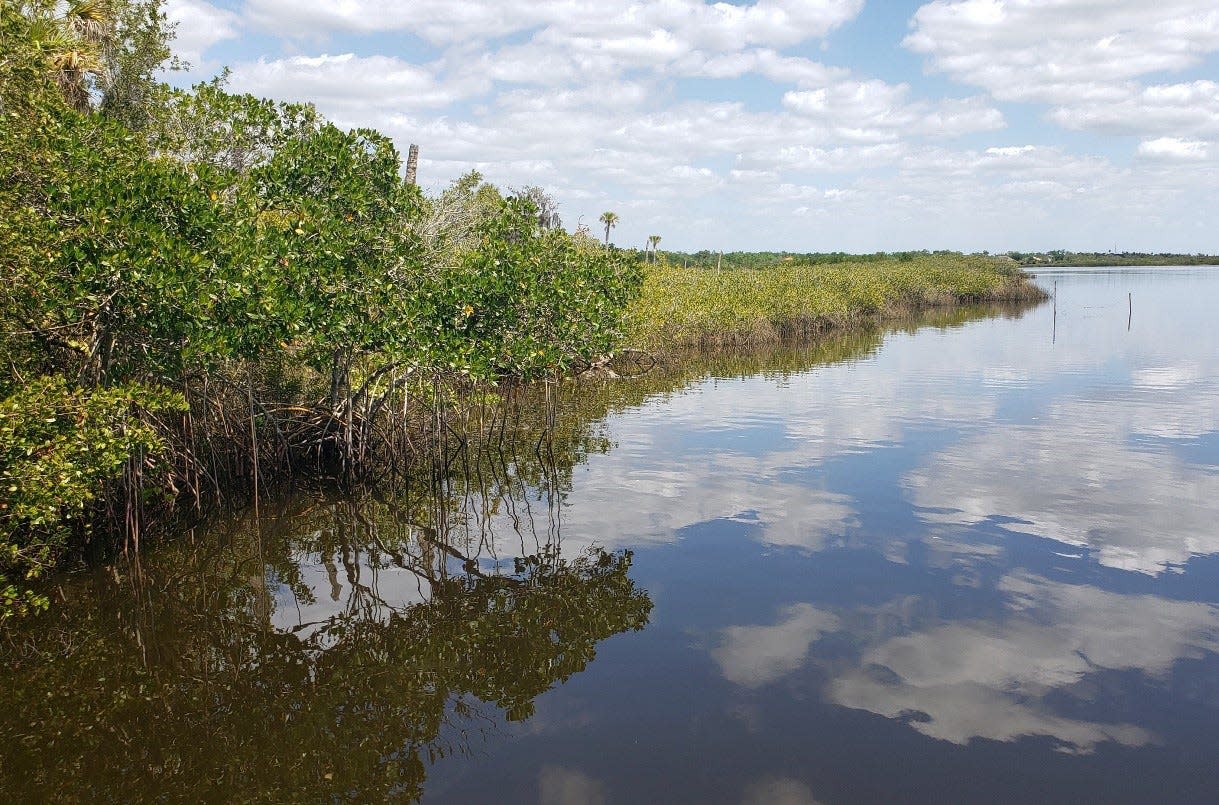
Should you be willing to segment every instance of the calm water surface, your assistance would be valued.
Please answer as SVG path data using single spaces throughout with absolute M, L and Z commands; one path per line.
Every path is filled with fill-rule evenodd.
M 495 448 L 452 456 L 452 479 L 351 499 L 300 496 L 194 533 L 130 564 L 67 580 L 56 612 L 0 652 L 0 789 L 12 798 L 323 801 L 398 799 L 431 802 L 674 802 L 1219 801 L 1219 347 L 1214 330 L 1219 268 L 1044 272 L 1038 281 L 1058 291 L 1057 303 L 997 316 L 967 310 L 886 334 L 856 334 L 813 347 L 698 362 L 642 378 L 564 388 L 554 437 L 495 440 Z

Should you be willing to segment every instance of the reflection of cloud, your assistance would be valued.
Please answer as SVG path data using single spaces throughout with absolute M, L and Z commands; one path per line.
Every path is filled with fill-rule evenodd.
M 987 367 L 982 370 L 982 378 L 984 385 L 997 387 L 1028 386 L 1033 380 L 1032 374 L 1027 369 L 1023 369 L 1012 366 Z
M 781 610 L 782 619 L 777 625 L 733 626 L 723 629 L 721 644 L 710 653 L 729 681 L 751 688 L 759 687 L 774 681 L 798 669 L 804 662 L 811 645 L 826 633 L 837 630 L 840 625 L 839 619 L 832 614 L 818 610 L 806 603 L 798 603 Z
M 1219 650 L 1219 609 L 1213 605 L 1116 594 L 1091 587 L 1052 583 L 1029 575 L 1004 578 L 999 588 L 1008 595 L 1009 616 L 998 623 L 974 621 L 948 624 L 887 640 L 864 653 L 860 667 L 831 682 L 827 695 L 837 703 L 894 718 L 908 718 L 915 729 L 931 737 L 963 744 L 974 738 L 1008 741 L 1031 735 L 1051 736 L 1074 751 L 1088 751 L 1104 740 L 1137 746 L 1154 740 L 1149 732 L 1133 725 L 1091 722 L 1057 715 L 1048 701 L 1052 694 L 1066 692 L 1089 675 L 1103 670 L 1136 671 L 1153 678 L 1165 679 L 1176 661 Z
M 845 706 L 868 710 L 890 718 L 914 715 L 911 725 L 920 732 L 933 738 L 964 744 L 975 737 L 1008 742 L 1024 736 L 1041 735 L 1051 736 L 1077 751 L 1088 751 L 1100 742 L 1111 741 L 1132 747 L 1148 743 L 1152 737 L 1145 731 L 1132 725 L 1110 725 L 1074 720 L 1054 715 L 985 687 L 969 684 L 915 688 L 878 682 L 863 673 L 836 681 L 830 693 L 834 701 Z
M 781 378 L 763 376 L 705 381 L 687 392 L 656 399 L 629 413 L 611 417 L 607 425 L 616 449 L 591 457 L 564 512 L 565 535 L 599 534 L 626 544 L 673 541 L 682 527 L 753 512 L 760 526 L 752 536 L 769 544 L 817 550 L 856 522 L 856 502 L 847 495 L 811 487 L 801 474 L 834 458 L 900 442 L 908 421 L 930 419 L 949 422 L 987 417 L 993 413 L 994 401 L 942 380 L 960 366 L 946 355 L 962 355 L 958 350 L 910 350 L 905 336 L 895 335 L 892 348 L 901 364 L 917 357 L 930 359 L 935 366 L 907 372 L 871 361 L 822 366 Z M 732 437 L 733 429 L 743 435 L 738 449 L 703 449 L 697 439 L 715 430 L 720 442 Z M 747 433 L 775 429 L 783 437 L 759 443 L 749 440 Z M 696 434 L 689 445 L 676 438 L 675 434 Z M 951 341 L 940 334 L 927 332 L 928 337 Z
M 741 805 L 818 805 L 809 787 L 802 782 L 791 778 L 773 777 L 763 779 L 753 783 L 747 787 Z
M 1097 551 L 1100 564 L 1147 573 L 1157 573 L 1169 565 L 1185 563 L 1192 555 L 1219 553 L 1219 475 L 1191 465 L 1169 451 L 1153 451 L 1132 446 L 1133 436 L 1209 432 L 1219 426 L 1214 390 L 1198 388 L 1197 393 L 1178 396 L 1135 394 L 1119 400 L 1075 400 L 1055 406 L 1039 424 L 987 430 L 937 454 L 906 479 L 914 504 L 934 510 L 922 515 L 929 521 L 969 527 L 999 515 L 1029 522 L 1014 528 Z M 1155 370 L 1143 382 L 1182 383 L 1188 372 Z
M 1180 388 L 1194 382 L 1199 379 L 1199 368 L 1194 365 L 1170 365 L 1172 366 L 1152 367 L 1133 372 L 1131 379 L 1134 386 L 1144 388 L 1156 390 Z
M 543 767 L 539 775 L 539 802 L 543 805 L 597 805 L 606 801 L 603 784 L 581 772 L 557 766 L 548 765 Z

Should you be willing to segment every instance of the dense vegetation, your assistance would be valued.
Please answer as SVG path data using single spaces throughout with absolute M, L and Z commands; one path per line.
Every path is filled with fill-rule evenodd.
M 279 471 L 307 469 L 348 477 L 380 466 L 419 436 L 406 422 L 445 427 L 435 415 L 445 400 L 473 384 L 539 377 L 589 363 L 619 340 L 622 308 L 639 283 L 636 265 L 587 237 L 556 228 L 534 189 L 506 198 L 474 174 L 437 198 L 427 198 L 401 177 L 399 153 L 374 130 L 341 131 L 307 107 L 228 94 L 221 80 L 181 93 L 154 80 L 171 34 L 156 0 L 114 2 L 26 0 L 0 5 L 0 268 L 0 356 L 0 618 L 47 604 L 27 583 L 108 526 L 134 541 L 153 514 L 239 486 L 254 491 Z
M 1219 256 L 1202 254 L 1191 255 L 1170 253 L 1112 252 L 1094 253 L 1054 250 L 1048 252 L 1032 253 L 1014 251 L 1005 255 L 1024 266 L 1039 266 L 1048 265 L 1064 267 L 1087 266 L 1168 266 L 1191 265 L 1219 265 Z
M 1018 269 L 987 258 L 948 254 L 876 258 L 861 262 L 791 263 L 763 269 L 704 269 L 664 263 L 648 266 L 643 291 L 628 308 L 627 324 L 632 342 L 653 348 L 766 343 L 841 327 L 856 326 L 921 308 L 970 302 L 1035 300 L 1044 296 Z
M 686 252 L 666 250 L 663 255 L 671 264 L 689 268 L 714 268 L 718 269 L 747 268 L 755 269 L 781 267 L 792 265 L 854 264 L 900 260 L 911 260 L 917 257 L 955 255 L 959 253 L 945 251 L 931 252 L 880 252 L 865 254 L 854 254 L 840 251 L 832 252 L 738 251 L 720 252 L 705 250 Z
M 714 252 L 703 250 L 695 252 L 666 251 L 665 255 L 670 263 L 687 267 L 716 268 L 768 268 L 789 265 L 816 265 L 925 261 L 929 259 L 956 259 L 965 255 L 948 250 L 883 252 L 864 254 L 854 254 L 843 252 L 789 252 L 755 251 Z M 1219 265 L 1219 256 L 1202 254 L 1149 253 L 1131 252 L 1073 252 L 1062 250 L 1043 252 L 1028 252 L 1012 251 L 994 257 L 1002 261 L 1007 257 L 1023 266 L 1053 265 L 1058 266 L 1189 265 Z M 989 253 L 971 255 L 977 257 L 990 257 Z

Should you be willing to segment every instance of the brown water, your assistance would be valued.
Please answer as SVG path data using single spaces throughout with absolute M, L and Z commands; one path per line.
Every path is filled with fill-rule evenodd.
M 1219 349 L 1210 331 L 1219 285 L 1214 268 L 1048 272 L 1040 279 L 1059 299 L 1026 312 L 962 311 L 884 334 L 855 334 L 810 347 L 698 360 L 635 380 L 564 386 L 550 437 L 533 430 L 452 457 L 449 478 L 344 499 L 305 494 L 201 528 L 131 563 L 61 580 L 63 600 L 48 617 L 22 625 L 0 652 L 0 800 L 44 800 L 554 802 L 1219 801 L 1219 441 Z

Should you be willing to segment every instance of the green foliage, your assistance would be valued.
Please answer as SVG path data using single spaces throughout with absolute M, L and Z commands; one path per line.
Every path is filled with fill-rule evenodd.
M 107 0 L 112 12 L 113 30 L 104 45 L 105 78 L 96 107 L 103 115 L 119 121 L 135 131 L 144 131 L 153 126 L 170 90 L 156 77 L 163 65 L 175 69 L 181 66 L 172 56 L 170 43 L 174 35 L 174 25 L 168 22 L 160 0 Z
M 1219 265 L 1219 256 L 1202 254 L 1151 253 L 1133 252 L 1104 252 L 1080 253 L 1061 250 L 1055 250 L 1048 252 L 1032 252 L 1028 253 L 1016 251 L 1007 252 L 1006 256 L 1024 266 L 1052 265 L 1058 267 L 1092 266 L 1097 267 L 1124 266 L 1170 266 L 1193 265 Z
M 31 581 L 53 566 L 73 535 L 73 525 L 87 522 L 82 518 L 108 486 L 119 478 L 131 461 L 154 464 L 165 444 L 144 414 L 184 408 L 182 398 L 158 388 L 134 385 L 103 389 L 70 388 L 61 377 L 41 377 L 28 381 L 20 390 L 0 401 L 0 571 L 9 581 L 0 592 L 0 619 L 46 605 L 46 598 L 18 586 L 20 580 Z
M 290 328 L 304 326 L 281 267 L 287 258 L 281 224 L 271 233 L 259 211 L 263 202 L 252 193 L 228 194 L 229 178 L 203 164 L 189 170 L 174 161 L 149 158 L 142 141 L 114 122 L 51 106 L 35 126 L 22 116 L 0 120 L 0 166 L 17 181 L 0 188 L 0 262 L 11 281 L 0 288 L 0 311 L 16 370 L 59 374 L 82 384 L 105 386 L 132 381 L 179 385 L 186 376 L 235 357 L 252 357 L 279 343 Z
M 623 310 L 641 280 L 637 268 L 597 249 L 591 249 L 562 231 L 539 227 L 537 208 L 528 200 L 509 198 L 476 226 L 476 247 L 464 252 L 455 268 L 421 293 L 432 305 L 425 320 L 430 321 L 440 359 L 454 369 L 482 378 L 501 376 L 532 377 L 594 359 L 597 355 L 610 351 L 620 338 Z
M 856 263 L 784 264 L 780 267 L 756 269 L 683 268 L 668 262 L 648 268 L 642 291 L 627 313 L 629 340 L 633 345 L 661 348 L 683 345 L 710 345 L 772 342 L 782 338 L 872 322 L 878 317 L 924 307 L 968 302 L 1037 299 L 1043 294 L 1018 271 L 988 259 L 944 254 L 880 259 Z
M 834 265 L 847 263 L 854 264 L 888 262 L 893 260 L 910 261 L 917 257 L 940 256 L 956 253 L 919 251 L 909 252 L 854 254 L 843 252 L 811 252 L 807 253 L 791 252 L 757 251 L 745 252 L 741 251 L 723 252 L 701 250 L 696 252 L 667 251 L 665 257 L 670 263 L 684 267 L 761 269 L 797 265 Z
M 174 32 L 162 10 L 160 0 L 74 0 L 60 3 L 53 0 L 17 0 L 0 5 L 3 22 L 4 62 L 25 61 L 39 81 L 55 88 L 61 100 L 80 112 L 95 110 L 137 128 L 147 124 L 149 113 L 166 90 L 154 75 L 170 58 L 169 42 Z
M 313 134 L 322 123 L 313 106 L 306 104 L 279 103 L 245 94 L 229 94 L 224 88 L 228 76 L 226 72 L 211 81 L 196 85 L 189 91 L 177 90 L 167 91 L 162 103 L 153 110 L 154 120 L 141 132 L 148 138 L 152 154 L 167 157 L 187 166 L 208 166 L 224 172 L 235 185 L 252 170 L 265 165 L 286 143 Z

